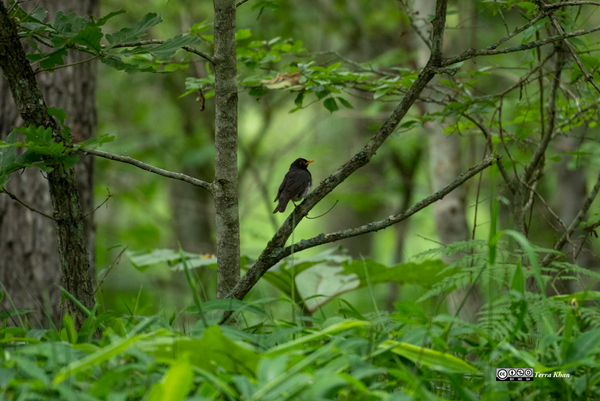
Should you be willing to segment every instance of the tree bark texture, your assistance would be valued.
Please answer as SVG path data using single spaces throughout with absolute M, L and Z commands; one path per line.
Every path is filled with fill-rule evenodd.
M 74 172 L 57 165 L 45 180 L 39 170 L 29 169 L 22 174 L 12 174 L 7 188 L 26 203 L 57 218 L 55 233 L 52 229 L 52 222 L 28 210 L 5 196 L 0 197 L 0 277 L 17 308 L 27 308 L 39 311 L 43 307 L 55 321 L 60 315 L 60 291 L 57 286 L 62 284 L 87 307 L 92 308 L 94 303 L 91 273 L 86 239 L 93 254 L 94 232 L 91 216 L 84 223 Z M 0 65 L 6 79 L 0 83 L 0 134 L 3 139 L 14 126 L 32 125 L 52 127 L 56 140 L 62 140 L 56 122 L 46 113 L 47 105 L 65 109 L 69 117 L 66 122 L 72 129 L 72 134 L 78 142 L 94 135 L 96 122 L 95 105 L 95 76 L 92 65 L 87 64 L 60 70 L 52 74 L 42 73 L 36 79 L 27 60 L 13 24 L 7 17 L 4 4 L 0 2 L 0 54 Z M 98 1 L 87 1 L 64 0 L 60 2 L 43 2 L 38 4 L 48 10 L 51 16 L 58 8 L 68 13 L 74 11 L 84 15 L 97 14 Z M 81 174 L 79 184 L 84 194 L 83 202 L 86 212 L 93 209 L 93 164 L 91 158 L 82 158 L 77 169 Z M 68 309 L 79 326 L 86 316 L 68 301 Z M 82 60 L 81 55 L 70 55 L 66 63 Z M 13 308 L 5 300 L 4 308 Z M 48 212 L 51 203 L 54 211 Z M 57 251 L 56 233 L 59 238 Z
M 214 192 L 216 215 L 217 253 L 218 266 L 217 281 L 217 298 L 224 298 L 233 288 L 240 279 L 240 245 L 238 199 L 237 140 L 237 106 L 238 102 L 237 89 L 236 48 L 235 38 L 236 6 L 234 0 L 214 0 L 215 75 L 215 146 L 216 150 Z

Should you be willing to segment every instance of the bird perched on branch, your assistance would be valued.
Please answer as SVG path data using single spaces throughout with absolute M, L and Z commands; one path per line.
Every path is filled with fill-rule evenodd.
M 315 160 L 307 160 L 302 158 L 298 158 L 292 163 L 281 184 L 274 202 L 279 201 L 279 202 L 273 213 L 279 212 L 284 213 L 288 203 L 291 200 L 296 208 L 295 202 L 298 202 L 308 195 L 312 186 L 312 177 L 310 173 L 307 169 L 308 164 L 312 163 Z

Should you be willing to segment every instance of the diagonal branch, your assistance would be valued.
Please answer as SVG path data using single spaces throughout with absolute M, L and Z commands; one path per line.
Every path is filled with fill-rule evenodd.
M 388 227 L 404 220 L 433 203 L 442 199 L 452 191 L 477 174 L 499 160 L 489 156 L 479 164 L 464 172 L 448 185 L 430 196 L 415 204 L 403 212 L 390 216 L 386 219 L 374 222 L 358 227 L 350 229 L 342 230 L 332 233 L 320 235 L 307 240 L 303 240 L 280 251 L 277 256 L 280 260 L 291 254 L 292 249 L 297 252 L 328 243 L 384 229 Z
M 575 60 L 577 64 L 581 70 L 584 76 L 586 81 L 588 81 L 600 94 L 600 87 L 593 78 L 592 74 L 589 73 L 577 53 L 573 45 L 566 39 L 564 39 L 564 44 L 568 49 Z M 550 14 L 549 16 L 555 29 L 561 34 L 564 34 L 564 31 L 554 15 Z
M 567 230 L 556 243 L 552 249 L 559 251 L 567 242 L 570 237 L 579 226 L 581 222 L 584 218 L 588 210 L 598 194 L 600 190 L 600 174 L 592 190 L 586 198 L 584 203 L 582 207 L 578 213 L 569 226 Z M 541 263 L 541 267 L 547 267 L 557 256 L 552 253 L 548 253 L 544 258 Z
M 443 37 L 446 19 L 447 0 L 438 0 L 436 6 L 436 14 L 433 22 L 432 54 L 426 66 L 406 94 L 400 103 L 384 123 L 377 133 L 371 137 L 370 141 L 334 173 L 321 182 L 319 186 L 294 210 L 275 234 L 255 263 L 236 285 L 226 298 L 233 298 L 242 299 L 257 282 L 267 270 L 280 260 L 277 256 L 281 251 L 294 229 L 316 204 L 354 172 L 368 163 L 382 144 L 396 128 L 426 86 L 440 69 L 442 61 Z
M 183 181 L 204 189 L 208 191 L 212 194 L 213 190 L 213 184 L 195 178 L 187 175 L 158 168 L 130 157 L 118 155 L 94 149 L 83 149 L 79 151 L 81 152 L 115 161 L 117 161 L 133 165 L 139 168 L 165 177 Z
M 12 199 L 17 202 L 31 211 L 35 213 L 37 213 L 49 219 L 54 220 L 56 221 L 57 219 L 47 214 L 37 210 L 34 208 L 26 204 L 13 194 L 5 189 L 0 189 L 0 193 L 4 193 L 10 197 Z
M 519 45 L 497 50 L 495 49 L 484 49 L 480 50 L 470 49 L 457 56 L 444 59 L 442 63 L 442 68 L 465 60 L 474 58 L 480 56 L 486 56 L 510 53 L 536 48 L 548 44 L 574 37 L 586 35 L 600 30 L 600 25 L 554 36 L 541 40 L 534 41 Z
M 548 127 L 545 129 L 543 138 L 535 151 L 528 166 L 526 166 L 523 176 L 522 181 L 527 182 L 530 180 L 542 157 L 545 153 L 553 134 L 556 121 L 556 106 L 559 86 L 562 72 L 565 62 L 565 52 L 558 48 L 557 57 L 555 64 L 555 69 L 549 101 L 548 112 Z

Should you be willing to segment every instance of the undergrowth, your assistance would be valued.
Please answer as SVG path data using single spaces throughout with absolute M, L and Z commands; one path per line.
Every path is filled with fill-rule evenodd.
M 540 280 L 550 289 L 555 281 L 563 277 L 569 280 L 596 279 L 597 274 L 563 262 L 540 270 L 534 255 L 545 250 L 532 248 L 526 260 L 517 252 L 499 248 L 490 264 L 488 244 L 475 240 L 432 251 L 428 257 L 438 252 L 457 252 L 462 255 L 452 264 L 440 270 L 438 278 L 418 301 L 397 302 L 393 313 L 378 311 L 365 315 L 346 302 L 340 301 L 338 313 L 332 317 L 317 313 L 288 321 L 274 318 L 269 306 L 282 299 L 265 299 L 253 302 L 230 300 L 203 301 L 197 296 L 194 304 L 168 319 L 161 315 L 149 316 L 120 315 L 90 311 L 85 325 L 78 332 L 67 314 L 60 327 L 51 329 L 31 328 L 26 311 L 17 309 L 2 312 L 0 372 L 0 399 L 5 400 L 328 400 L 391 400 L 451 399 L 464 400 L 554 399 L 600 399 L 600 367 L 598 361 L 600 346 L 600 314 L 595 303 L 600 293 L 583 289 L 573 294 L 548 296 L 530 289 L 528 283 Z M 426 313 L 421 302 L 434 297 L 439 306 L 447 294 L 456 288 L 468 289 L 474 279 L 478 280 L 487 297 L 475 323 L 464 322 L 457 314 Z M 537 376 L 533 381 L 496 381 L 496 368 L 532 368 Z M 327 263 L 317 261 L 308 268 L 338 268 L 352 266 L 354 261 L 327 253 Z M 356 280 L 380 277 L 380 267 L 372 262 L 361 260 L 363 275 Z M 218 326 L 224 309 L 236 310 L 230 325 Z M 196 321 L 189 326 L 179 323 L 181 314 Z M 190 284 L 195 288 L 192 276 L 188 273 Z M 181 253 L 187 272 L 186 256 Z

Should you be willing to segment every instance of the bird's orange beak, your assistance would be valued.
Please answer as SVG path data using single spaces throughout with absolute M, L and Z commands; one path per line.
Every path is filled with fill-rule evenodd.
M 314 160 L 310 160 L 305 163 L 307 165 L 313 162 L 314 162 Z

